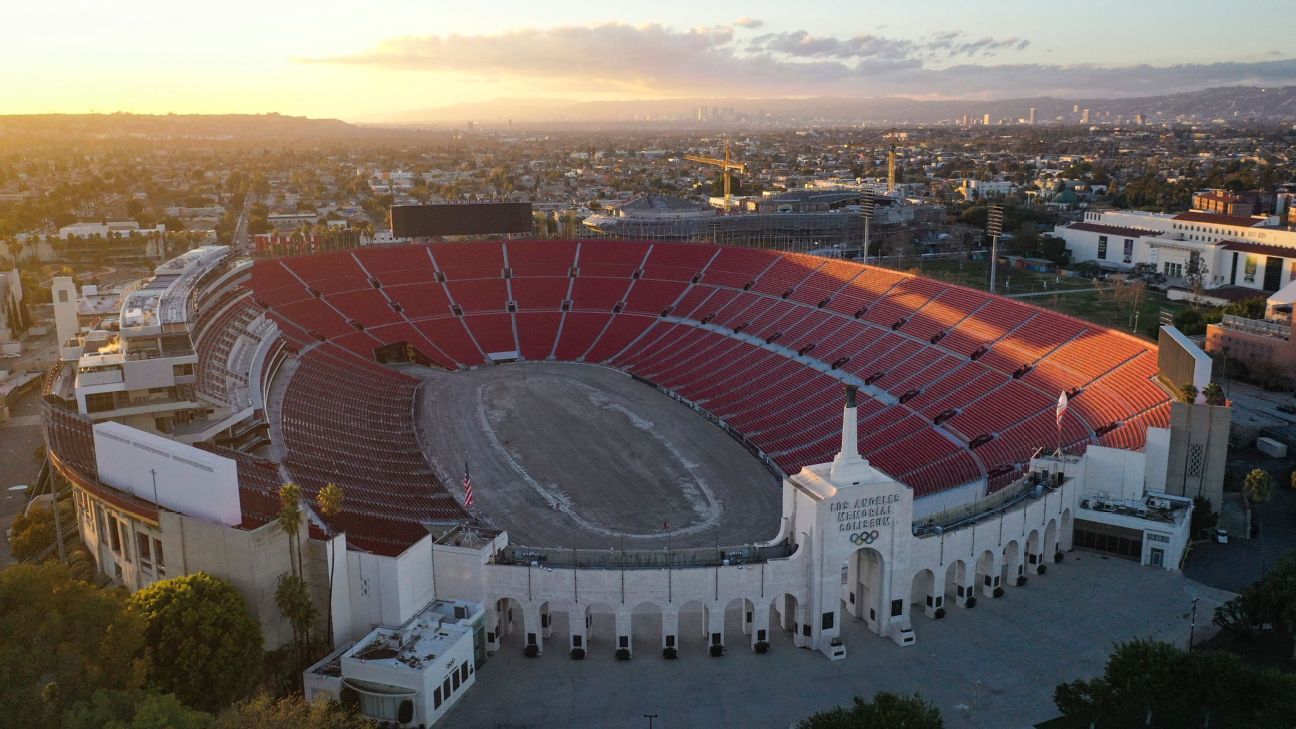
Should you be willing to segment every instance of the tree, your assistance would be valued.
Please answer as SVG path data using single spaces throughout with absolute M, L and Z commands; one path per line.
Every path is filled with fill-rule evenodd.
M 300 529 L 302 514 L 300 506 L 301 498 L 301 489 L 296 483 L 289 482 L 282 485 L 279 491 L 281 510 L 278 517 L 278 523 L 287 536 L 290 555 L 290 567 L 293 575 L 302 575 L 302 568 L 300 549 L 299 544 L 295 552 L 296 559 L 294 562 L 294 548 Z
M 1180 400 L 1185 403 L 1192 404 L 1196 402 L 1198 395 L 1198 390 L 1193 384 L 1184 384 L 1180 390 Z
M 1242 486 L 1242 493 L 1251 504 L 1256 504 L 1266 502 L 1271 498 L 1273 489 L 1273 479 L 1267 472 L 1261 469 L 1253 469 L 1246 477 Z
M 1200 297 L 1208 280 L 1209 270 L 1203 258 L 1200 254 L 1194 252 L 1190 257 L 1188 264 L 1185 270 L 1185 279 L 1196 297 Z
M 1210 500 L 1198 495 L 1193 500 L 1193 509 L 1191 517 L 1190 530 L 1191 536 L 1195 539 L 1206 538 L 1218 523 L 1219 516 L 1213 511 Z
M 275 594 L 276 602 L 281 614 L 288 619 L 292 629 L 296 655 L 295 678 L 299 676 L 300 670 L 304 668 L 309 651 L 311 629 L 318 619 L 318 611 L 311 600 L 306 582 L 298 575 L 284 575 L 280 580 Z
M 1232 302 L 1224 306 L 1222 313 L 1250 319 L 1264 319 L 1268 305 L 1266 297 L 1254 297 Z
M 33 506 L 29 512 L 17 515 L 14 519 L 10 539 L 10 546 L 14 558 L 20 561 L 25 561 L 35 556 L 55 541 L 55 530 L 52 511 L 44 506 Z M 61 513 L 60 518 L 67 518 Z
M 377 724 L 337 703 L 319 700 L 308 704 L 299 693 L 278 700 L 264 693 L 240 702 L 219 715 L 214 729 L 296 729 L 309 726 L 313 729 L 377 729 Z
M 797 729 L 943 729 L 944 724 L 938 709 L 922 699 L 920 695 L 904 696 L 887 692 L 879 692 L 870 703 L 857 696 L 850 707 L 838 707 L 811 715 L 797 724 Z
M 219 709 L 250 692 L 257 684 L 262 663 L 263 640 L 259 625 L 250 615 L 243 597 L 229 582 L 202 572 L 155 583 L 131 597 L 132 608 L 147 621 L 146 639 L 152 658 L 150 684 L 162 691 L 174 694 L 187 705 L 207 710 Z
M 1103 675 L 1095 679 L 1059 684 L 1054 693 L 1054 704 L 1076 725 L 1106 727 L 1287 727 L 1296 719 L 1296 677 L 1271 668 L 1259 670 L 1246 666 L 1234 655 L 1212 651 L 1185 652 L 1165 642 L 1137 640 L 1119 645 L 1110 656 Z
M 321 513 L 332 532 L 332 522 L 341 511 L 344 500 L 343 490 L 337 484 L 329 482 L 317 494 L 316 500 Z M 327 632 L 329 648 L 333 646 L 331 606 L 334 586 L 334 564 L 336 557 L 334 550 L 330 549 L 330 559 L 328 567 L 328 603 L 326 607 Z
M 1206 322 L 1201 312 L 1196 309 L 1186 309 L 1175 314 L 1173 320 L 1174 326 L 1186 335 L 1199 335 L 1205 333 Z
M 1207 402 L 1212 405 L 1222 405 L 1226 404 L 1226 399 L 1223 390 L 1218 383 L 1211 382 L 1204 388 L 1202 393 L 1205 397 Z
M 19 565 L 0 571 L 0 687 L 0 721 L 13 726 L 34 727 L 55 727 L 64 709 L 89 698 L 96 689 L 129 690 L 143 686 L 148 670 L 144 621 L 127 609 L 126 599 L 121 592 L 102 590 L 71 578 L 66 568 L 53 561 L 36 566 Z
M 173 694 L 159 694 L 147 691 L 109 691 L 101 689 L 95 692 L 88 701 L 81 702 L 63 714 L 62 729 L 211 729 L 215 718 L 206 713 L 186 707 Z

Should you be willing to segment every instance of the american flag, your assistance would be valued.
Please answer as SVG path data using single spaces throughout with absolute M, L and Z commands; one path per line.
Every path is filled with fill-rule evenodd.
M 465 494 L 465 507 L 469 507 L 473 506 L 474 501 L 472 481 L 467 464 L 465 464 L 465 473 L 463 479 L 463 483 Z
M 1068 403 L 1068 399 L 1066 391 L 1063 391 L 1060 396 L 1056 408 L 1056 418 L 1057 426 L 1060 430 L 1062 426 L 1062 422 L 1065 414 Z

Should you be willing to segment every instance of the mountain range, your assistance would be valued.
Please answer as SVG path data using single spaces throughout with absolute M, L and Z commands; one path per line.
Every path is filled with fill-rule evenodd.
M 639 100 L 579 101 L 563 99 L 504 98 L 483 102 L 463 103 L 392 113 L 354 116 L 353 121 L 368 124 L 438 124 L 476 122 L 484 124 L 525 123 L 570 123 L 577 124 L 644 121 L 696 121 L 700 107 L 707 122 L 724 123 L 760 121 L 897 124 L 930 124 L 960 120 L 964 114 L 977 121 L 988 113 L 992 121 L 1025 119 L 1034 107 L 1039 122 L 1079 123 L 1081 110 L 1090 109 L 1090 121 L 1132 120 L 1137 113 L 1152 121 L 1225 119 L 1229 120 L 1296 121 L 1296 86 L 1268 87 L 1235 86 L 1209 88 L 1195 92 L 1132 98 L 1065 99 L 1050 97 L 991 100 L 922 100 L 899 97 L 852 98 L 842 97 L 780 98 L 694 98 Z

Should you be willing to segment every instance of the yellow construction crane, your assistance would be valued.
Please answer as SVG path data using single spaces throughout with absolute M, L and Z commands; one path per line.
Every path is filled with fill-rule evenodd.
M 896 187 L 896 153 L 895 144 L 889 145 L 888 158 L 887 193 L 890 195 L 895 193 Z
M 728 141 L 725 145 L 725 155 L 723 159 L 694 155 L 684 155 L 686 160 L 719 167 L 723 170 L 724 202 L 724 211 L 729 213 L 731 202 L 731 172 L 735 171 L 741 174 L 746 174 L 746 163 L 732 160 Z

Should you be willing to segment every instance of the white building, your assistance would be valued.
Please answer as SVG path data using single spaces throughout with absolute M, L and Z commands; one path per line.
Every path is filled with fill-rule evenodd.
M 1205 267 L 1205 288 L 1234 287 L 1274 292 L 1296 278 L 1296 230 L 1277 227 L 1276 217 L 1251 218 L 1195 212 L 1173 214 L 1132 211 L 1087 212 L 1083 221 L 1054 228 L 1053 234 L 1065 240 L 1074 262 L 1092 261 L 1110 270 L 1130 270 L 1141 267 L 1164 274 L 1172 285 L 1186 285 L 1195 260 Z
M 121 299 L 117 331 L 95 330 L 81 338 L 79 347 L 70 343 L 77 334 L 79 304 L 70 280 L 61 279 L 54 288 L 56 322 L 64 359 L 77 361 L 73 391 L 78 410 L 96 420 L 114 419 L 147 430 L 169 432 L 177 421 L 186 421 L 186 412 L 205 408 L 194 392 L 197 353 L 190 335 L 191 297 L 198 282 L 225 260 L 229 252 L 226 246 L 196 248 L 159 266 L 150 280 Z
M 1019 189 L 1017 185 L 1011 181 L 993 180 L 979 180 L 967 178 L 962 180 L 957 190 L 966 200 L 1003 197 L 1016 193 Z
M 458 600 L 435 600 L 398 628 L 378 627 L 356 642 L 324 658 L 304 673 L 304 690 L 307 701 L 323 698 L 357 706 L 361 714 L 380 722 L 393 722 L 401 726 L 429 726 L 442 718 L 476 681 L 476 666 L 482 659 L 483 612 L 479 604 Z

